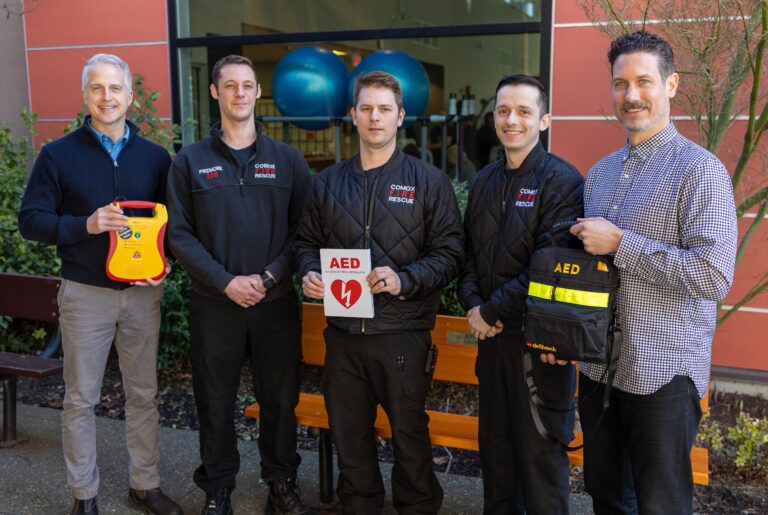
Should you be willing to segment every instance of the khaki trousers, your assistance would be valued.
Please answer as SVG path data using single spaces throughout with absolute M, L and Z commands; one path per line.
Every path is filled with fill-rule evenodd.
M 126 439 L 129 458 L 130 487 L 145 490 L 159 487 L 157 429 L 159 417 L 155 401 L 157 390 L 156 362 L 160 323 L 160 303 L 163 293 L 163 287 L 131 287 L 120 291 L 92 286 L 63 279 L 58 297 L 63 348 L 65 393 L 62 417 L 62 436 L 68 483 L 77 499 L 86 499 L 96 496 L 99 484 L 99 475 L 96 463 L 96 440 L 94 407 L 100 402 L 102 381 L 111 345 L 115 341 L 125 393 Z

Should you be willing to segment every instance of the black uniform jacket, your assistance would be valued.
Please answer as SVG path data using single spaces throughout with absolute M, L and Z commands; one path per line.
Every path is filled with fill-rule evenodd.
M 268 269 L 278 283 L 268 293 L 265 302 L 279 297 L 292 288 L 291 273 L 295 264 L 292 249 L 294 236 L 312 183 L 306 161 L 295 148 L 261 134 L 261 127 L 257 125 L 258 135 L 256 146 L 245 167 L 241 167 L 222 139 L 220 130 L 215 126 L 209 138 L 183 148 L 174 159 L 168 178 L 169 235 L 170 245 L 175 255 L 189 273 L 194 291 L 211 297 L 225 298 L 224 290 L 235 275 L 252 275 Z
M 499 319 L 504 324 L 504 335 L 518 335 L 522 334 L 522 318 L 528 287 L 528 267 L 532 254 L 538 249 L 551 246 L 580 247 L 580 243 L 568 230 L 583 213 L 583 177 L 572 165 L 560 158 L 545 151 L 539 142 L 517 170 L 505 170 L 506 160 L 502 159 L 486 166 L 473 179 L 465 215 L 466 247 L 466 265 L 459 284 L 459 299 L 466 310 L 480 305 L 480 315 L 491 326 Z
M 319 248 L 371 249 L 372 267 L 389 266 L 397 273 L 401 283 L 401 293 L 396 297 L 384 292 L 374 296 L 374 319 L 364 319 L 329 317 L 329 324 L 351 333 L 389 333 L 432 328 L 439 305 L 440 289 L 447 285 L 459 272 L 463 263 L 463 251 L 461 217 L 450 180 L 444 172 L 414 157 L 396 151 L 383 167 L 365 172 L 362 168 L 359 155 L 332 166 L 318 176 L 296 239 L 297 258 L 301 278 L 310 271 L 321 272 Z

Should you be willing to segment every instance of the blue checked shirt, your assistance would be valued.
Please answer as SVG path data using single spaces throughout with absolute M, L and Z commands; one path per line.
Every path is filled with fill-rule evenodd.
M 585 188 L 585 216 L 603 217 L 626 231 L 613 260 L 619 270 L 618 315 L 624 338 L 614 385 L 623 391 L 635 394 L 651 394 L 666 384 L 676 375 L 692 377 L 700 396 L 704 396 L 709 376 L 712 340 L 717 319 L 717 303 L 724 298 L 732 283 L 737 241 L 737 224 L 731 180 L 723 164 L 712 154 L 679 134 L 671 122 L 665 129 L 635 147 L 627 145 L 598 162 L 588 173 Z M 593 381 L 603 379 L 604 365 L 582 364 L 582 369 Z

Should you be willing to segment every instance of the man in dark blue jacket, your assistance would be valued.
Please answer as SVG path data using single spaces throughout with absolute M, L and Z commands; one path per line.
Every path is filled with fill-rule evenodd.
M 166 150 L 138 136 L 139 128 L 126 120 L 126 113 L 132 101 L 131 74 L 128 65 L 115 55 L 97 54 L 86 63 L 82 75 L 83 94 L 89 113 L 81 127 L 72 133 L 43 147 L 35 163 L 19 214 L 19 231 L 26 238 L 56 245 L 61 262 L 62 282 L 58 297 L 64 357 L 65 395 L 62 418 L 62 440 L 69 487 L 73 487 L 75 499 L 72 514 L 98 514 L 96 499 L 99 483 L 96 453 L 94 406 L 99 403 L 102 379 L 113 339 L 118 352 L 126 398 L 126 437 L 129 456 L 130 498 L 142 508 L 154 513 L 179 514 L 182 509 L 159 490 L 157 428 L 159 416 L 155 402 L 157 390 L 156 363 L 160 322 L 160 301 L 164 292 L 160 282 L 149 279 L 139 287 L 107 277 L 105 264 L 109 248 L 109 232 L 124 229 L 128 219 L 113 202 L 121 200 L 163 201 L 170 158 Z
M 440 291 L 459 271 L 463 261 L 461 220 L 452 186 L 446 174 L 430 165 L 396 150 L 396 133 L 404 118 L 401 87 L 395 78 L 380 71 L 359 76 L 355 86 L 352 116 L 359 133 L 360 154 L 326 169 L 317 179 L 296 243 L 303 292 L 310 298 L 323 299 L 325 287 L 321 273 L 319 248 L 370 249 L 373 269 L 367 279 L 374 297 L 374 317 L 370 319 L 329 317 L 325 337 L 327 348 L 324 384 L 325 401 L 339 457 L 339 493 L 344 513 L 367 515 L 381 512 L 385 489 L 379 472 L 373 426 L 377 403 L 382 405 L 391 423 L 396 458 L 392 473 L 393 504 L 399 513 L 438 513 L 444 495 L 432 469 L 432 458 L 425 399 L 431 381 L 430 336 L 440 299 Z
M 182 149 L 174 160 L 168 180 L 169 228 L 171 250 L 191 275 L 191 354 L 194 390 L 200 422 L 201 464 L 194 473 L 195 483 L 206 492 L 204 514 L 227 514 L 232 512 L 230 495 L 240 466 L 233 418 L 243 359 L 250 354 L 255 394 L 261 408 L 259 446 L 263 479 L 270 487 L 266 511 L 296 514 L 311 513 L 300 497 L 295 475 L 301 459 L 296 452 L 296 423 L 294 411 L 299 395 L 298 369 L 301 355 L 300 305 L 291 280 L 294 264 L 292 243 L 311 183 L 307 162 L 295 148 L 267 137 L 254 119 L 254 108 L 261 91 L 252 62 L 243 56 L 226 56 L 213 65 L 211 95 L 218 101 L 222 120 L 213 128 L 211 137 Z

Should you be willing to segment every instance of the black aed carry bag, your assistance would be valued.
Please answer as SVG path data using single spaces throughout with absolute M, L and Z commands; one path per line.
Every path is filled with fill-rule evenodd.
M 606 386 L 603 398 L 603 410 L 596 425 L 600 423 L 602 416 L 609 404 L 610 392 L 617 368 L 622 338 L 621 331 L 616 322 L 616 295 L 619 283 L 619 274 L 609 257 L 592 255 L 581 249 L 552 247 L 539 250 L 533 254 L 529 267 L 530 280 L 524 322 L 523 372 L 530 394 L 530 408 L 537 431 L 542 437 L 555 440 L 568 451 L 579 450 L 583 445 L 572 447 L 547 432 L 538 412 L 539 408 L 556 412 L 572 411 L 576 406 L 563 410 L 549 406 L 539 393 L 532 374 L 532 354 L 551 353 L 561 360 L 606 364 Z M 580 392 L 580 400 L 594 392 Z
M 613 330 L 616 296 L 619 281 L 618 272 L 609 257 L 592 255 L 580 249 L 551 247 L 538 250 L 533 254 L 529 267 L 530 279 L 524 323 L 524 335 L 526 348 L 532 353 L 552 353 L 559 359 L 593 363 L 608 363 L 610 358 L 609 339 Z

